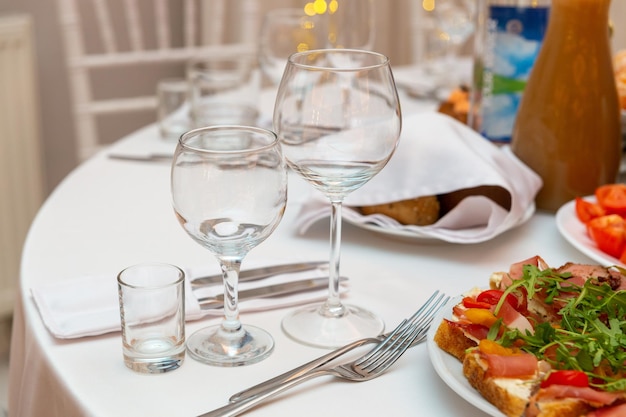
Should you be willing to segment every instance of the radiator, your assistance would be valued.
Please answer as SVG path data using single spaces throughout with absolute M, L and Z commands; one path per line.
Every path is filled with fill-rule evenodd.
M 0 15 L 0 318 L 9 316 L 12 312 L 16 291 L 22 247 L 30 224 L 43 199 L 42 165 L 39 134 L 39 110 L 35 74 L 35 60 L 32 19 L 27 15 Z

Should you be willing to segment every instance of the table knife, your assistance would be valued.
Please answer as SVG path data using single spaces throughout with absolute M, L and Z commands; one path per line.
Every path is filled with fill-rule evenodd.
M 112 153 L 107 156 L 112 159 L 141 162 L 171 162 L 174 154 L 169 154 L 153 153 L 142 155 L 132 155 L 118 154 Z
M 252 281 L 265 278 L 276 275 L 287 273 L 293 273 L 311 270 L 328 265 L 328 261 L 314 261 L 310 262 L 303 262 L 279 265 L 269 266 L 251 269 L 241 271 L 239 275 L 239 282 Z M 223 277 L 221 273 L 219 274 L 194 278 L 191 279 L 192 288 L 222 283 Z
M 249 289 L 238 292 L 238 299 L 241 301 L 258 298 L 281 296 L 320 289 L 327 287 L 329 281 L 328 277 L 319 277 L 315 278 L 301 280 Z M 198 302 L 203 310 L 223 308 L 224 295 L 220 294 L 212 297 L 198 297 Z M 340 277 L 340 282 L 345 282 L 348 278 L 344 277 Z

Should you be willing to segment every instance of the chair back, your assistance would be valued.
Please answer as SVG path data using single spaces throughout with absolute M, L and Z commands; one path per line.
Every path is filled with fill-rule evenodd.
M 148 82 L 143 75 L 156 68 L 158 72 L 168 66 L 184 64 L 189 58 L 202 54 L 226 55 L 255 53 L 259 21 L 258 0 L 57 0 L 71 91 L 78 159 L 82 161 L 96 153 L 104 144 L 101 135 L 101 118 L 111 122 L 113 116 L 127 117 L 131 113 L 151 111 L 154 118 L 156 103 L 156 81 Z M 117 90 L 122 90 L 123 94 L 115 95 Z M 143 91 L 139 92 L 139 85 L 143 85 Z

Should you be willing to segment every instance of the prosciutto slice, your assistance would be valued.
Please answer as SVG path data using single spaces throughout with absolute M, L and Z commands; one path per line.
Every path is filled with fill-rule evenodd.
M 481 358 L 487 362 L 488 368 L 486 376 L 496 378 L 524 378 L 534 376 L 537 370 L 538 360 L 533 354 L 523 353 L 511 355 L 505 355 L 489 354 L 480 352 Z
M 599 391 L 589 387 L 578 387 L 566 385 L 559 385 L 555 384 L 548 387 L 540 389 L 537 395 L 537 400 L 571 398 L 577 398 L 585 401 L 595 407 L 599 407 L 609 405 L 613 403 L 625 395 L 622 393 L 615 393 L 603 391 Z

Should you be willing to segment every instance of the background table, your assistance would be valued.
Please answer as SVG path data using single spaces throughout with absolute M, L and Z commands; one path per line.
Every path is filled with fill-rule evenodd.
M 169 187 L 169 163 L 147 163 L 112 160 L 107 153 L 164 147 L 152 125 L 116 143 L 111 149 L 94 157 L 71 173 L 46 201 L 33 223 L 24 248 L 18 304 L 16 309 L 10 368 L 9 414 L 14 417 L 47 416 L 154 416 L 194 416 L 225 404 L 230 394 L 296 366 L 327 351 L 295 343 L 281 331 L 280 322 L 289 309 L 242 315 L 242 321 L 267 329 L 275 337 L 276 349 L 268 359 L 253 365 L 236 368 L 219 368 L 201 364 L 188 357 L 180 369 L 166 374 L 150 376 L 135 374 L 124 366 L 119 333 L 74 340 L 57 340 L 45 329 L 28 290 L 35 284 L 59 281 L 91 273 L 116 272 L 133 263 L 155 260 L 188 267 L 217 262 L 207 251 L 192 241 L 181 229 L 171 207 Z M 381 235 L 344 223 L 341 271 L 351 279 L 351 289 L 345 301 L 365 306 L 383 317 L 389 329 L 413 312 L 436 288 L 454 296 L 474 286 L 485 286 L 491 272 L 508 269 L 509 264 L 539 254 L 554 267 L 569 261 L 591 262 L 560 236 L 552 214 L 537 213 L 526 223 L 490 241 L 473 245 L 457 245 L 440 242 L 403 240 Z M 440 379 L 430 363 L 426 343 L 409 350 L 385 375 L 365 383 L 351 383 L 325 377 L 313 380 L 250 412 L 254 416 L 330 415 L 361 416 L 482 416 L 486 415 L 461 398 Z M 297 235 L 294 225 L 300 205 L 311 188 L 293 175 L 290 179 L 289 201 L 285 217 L 273 235 L 248 255 L 246 261 L 307 259 L 324 261 L 329 255 L 329 221 L 318 221 L 305 235 Z M 217 318 L 187 323 L 188 334 Z

